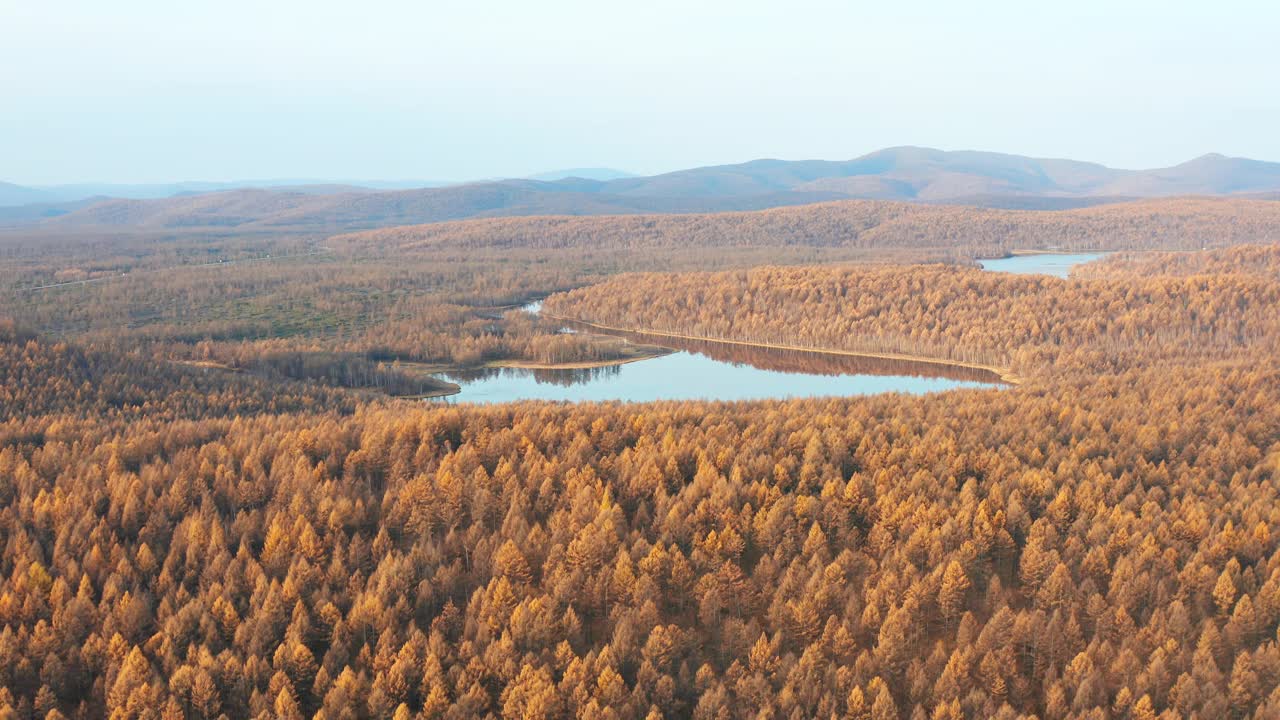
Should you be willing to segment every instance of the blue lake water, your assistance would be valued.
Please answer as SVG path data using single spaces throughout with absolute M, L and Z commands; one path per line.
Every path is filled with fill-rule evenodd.
M 1080 253 L 1078 254 L 1039 254 L 1017 255 L 1005 258 L 980 261 L 984 270 L 1017 274 L 1042 274 L 1066 278 L 1074 266 L 1102 258 L 1107 253 Z
M 926 363 L 752 347 L 725 343 L 690 341 L 639 334 L 608 332 L 636 343 L 666 347 L 673 351 L 659 357 L 606 367 L 585 369 L 539 369 L 491 368 L 443 373 L 437 376 L 461 386 L 461 392 L 443 399 L 447 402 L 501 403 L 523 400 L 581 401 L 737 400 L 865 395 L 888 392 L 919 394 L 961 388 L 997 387 L 1003 383 L 991 372 Z
M 749 347 L 722 343 L 687 341 L 638 334 L 610 333 L 636 342 L 670 348 L 672 352 L 660 357 L 604 368 L 543 370 L 500 368 L 444 373 L 438 376 L 460 385 L 461 391 L 442 400 L 446 402 L 498 403 L 525 400 L 580 401 L 739 400 L 864 395 L 891 392 L 918 394 L 965 388 L 1002 387 L 1000 379 L 991 372 L 923 363 Z M 1066 277 L 1074 265 L 1095 260 L 1103 254 L 1026 255 L 981 262 L 985 270 L 1024 274 L 1043 274 Z M 520 310 L 539 313 L 542 302 L 532 302 Z M 562 331 L 574 332 L 568 325 Z
M 882 361 L 877 369 L 872 361 L 849 358 L 847 364 L 831 357 L 792 358 L 792 363 L 765 360 L 768 351 L 753 359 L 740 351 L 733 360 L 705 350 L 683 349 L 663 356 L 620 365 L 580 370 L 534 370 L 503 368 L 443 374 L 439 377 L 461 385 L 461 393 L 447 398 L 454 402 L 498 403 L 519 400 L 597 401 L 618 400 L 642 402 L 660 400 L 735 400 L 860 395 L 888 392 L 925 393 L 964 387 L 991 387 L 998 384 L 998 377 L 979 372 L 930 375 L 931 369 L 895 367 L 891 361 Z

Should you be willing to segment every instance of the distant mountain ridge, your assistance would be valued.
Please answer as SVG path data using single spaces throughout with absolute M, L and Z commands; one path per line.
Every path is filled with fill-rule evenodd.
M 40 186 L 24 186 L 0 182 L 0 207 L 39 203 L 46 204 L 75 203 L 91 198 L 128 199 L 158 199 L 248 189 L 265 189 L 282 192 L 299 192 L 307 194 L 330 194 L 342 192 L 361 192 L 446 186 L 447 182 L 418 180 L 404 181 L 342 181 L 303 179 L 273 179 L 265 180 L 216 182 L 206 181 L 187 181 L 167 183 L 124 184 L 120 183 L 80 183 Z
M 300 227 L 325 230 L 370 228 L 480 217 L 714 212 L 759 209 L 845 199 L 871 199 L 1023 209 L 1064 209 L 1142 198 L 1182 195 L 1239 195 L 1266 199 L 1280 193 L 1280 164 L 1211 154 L 1172 167 L 1149 170 L 1118 170 L 1094 163 L 972 151 L 946 151 L 916 147 L 896 147 L 844 161 L 762 159 L 739 164 L 696 168 L 651 176 L 607 178 L 611 170 L 584 168 L 547 174 L 555 180 L 508 179 L 426 188 L 383 190 L 346 186 L 313 186 L 242 189 L 148 200 L 108 200 L 56 214 L 52 208 L 33 221 L 59 226 L 242 227 Z
M 594 167 L 586 168 L 572 168 L 539 173 L 529 176 L 525 179 L 544 181 L 555 181 L 570 178 L 580 178 L 592 180 L 606 181 L 635 177 L 635 174 L 611 168 Z
M 916 147 L 897 147 L 878 151 L 849 161 L 803 161 L 757 160 L 740 164 L 690 169 L 649 177 L 611 181 L 603 191 L 629 195 L 689 194 L 702 196 L 785 190 L 796 192 L 822 191 L 837 192 L 852 198 L 940 201 L 975 195 L 1025 195 L 1049 197 L 1111 196 L 1148 197 L 1188 194 L 1212 195 L 1280 190 L 1280 164 L 1209 154 L 1170 168 L 1147 170 L 1118 170 L 1094 163 L 972 151 L 946 151 Z
M 0 207 L 11 207 L 30 204 L 52 205 L 66 203 L 77 203 L 90 198 L 146 200 L 186 196 L 238 190 L 259 189 L 307 194 L 324 194 L 421 189 L 501 181 L 500 177 L 486 180 L 466 182 L 430 180 L 339 180 L 317 179 L 278 179 L 231 181 L 186 181 L 167 183 L 81 183 L 29 186 L 0 182 Z M 575 178 L 603 181 L 634 177 L 632 173 L 610 168 L 571 168 L 532 175 L 522 179 L 553 181 Z
M 40 190 L 10 183 L 0 182 L 0 207 L 14 206 L 47 202 L 51 199 Z

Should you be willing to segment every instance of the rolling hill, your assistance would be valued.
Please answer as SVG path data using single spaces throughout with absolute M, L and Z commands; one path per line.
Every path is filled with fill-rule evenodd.
M 0 182 L 0 207 L 49 202 L 52 198 L 46 193 L 40 190 L 10 183 Z
M 526 180 L 503 181 L 450 187 L 386 192 L 364 192 L 321 195 L 253 189 L 153 200 L 110 200 L 46 221 L 58 227 L 129 226 L 160 228 L 225 227 L 277 228 L 282 227 L 322 230 L 358 229 L 435 222 L 478 217 L 537 215 L 612 215 L 642 213 L 678 213 L 747 210 L 840 199 L 842 194 L 829 192 L 778 192 L 711 198 L 656 196 L 628 197 L 597 192 L 600 182 L 571 177 L 554 183 Z
M 168 183 L 136 184 L 108 183 L 80 183 L 27 187 L 0 182 L 0 208 L 18 206 L 35 203 L 76 203 L 91 199 L 120 199 L 153 200 L 247 189 L 264 189 L 276 192 L 294 192 L 306 194 L 330 194 L 348 192 L 383 191 L 445 186 L 449 183 L 429 181 L 377 181 L 270 179 L 220 182 L 193 181 Z
M 806 161 L 758 160 L 740 164 L 692 169 L 650 177 L 611 182 L 606 190 L 626 195 L 662 195 L 669 194 L 716 195 L 785 190 L 802 191 L 833 191 L 852 197 L 890 199 L 936 200 L 981 194 L 1084 194 L 1108 181 L 1115 172 L 1100 165 L 1060 160 L 1045 160 L 986 152 L 949 152 L 919 147 L 899 147 L 879 151 L 848 161 Z
M 1265 162 L 1241 158 L 1232 158 L 1217 154 L 1208 154 L 1174 167 L 1128 174 L 1117 178 L 1102 188 L 1102 192 L 1112 194 L 1149 196 L 1183 194 L 1203 194 L 1208 195 L 1280 191 L 1280 163 Z
M 1191 194 L 1223 194 L 1280 190 L 1280 164 L 1210 154 L 1171 168 L 1137 171 L 1112 169 L 1099 164 L 1060 159 L 1042 159 L 996 153 L 967 151 L 949 152 L 912 146 L 884 149 L 846 162 L 759 160 L 741 164 L 691 169 L 650 177 L 619 180 L 609 183 L 601 190 L 626 195 L 672 195 L 712 196 L 774 191 L 829 191 L 860 198 L 912 200 L 947 202 L 973 196 L 1035 196 L 1050 197 L 1117 196 L 1146 197 Z

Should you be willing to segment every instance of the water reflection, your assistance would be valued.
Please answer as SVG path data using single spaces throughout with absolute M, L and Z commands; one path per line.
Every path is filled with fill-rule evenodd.
M 1002 384 L 993 372 L 924 362 L 839 355 L 798 350 L 753 347 L 721 342 L 688 340 L 578 326 L 584 332 L 612 335 L 640 344 L 666 347 L 674 351 L 655 358 L 599 368 L 559 369 L 489 368 L 448 372 L 441 377 L 462 386 L 461 393 L 442 400 L 446 402 L 498 403 L 525 400 L 591 401 L 728 400 L 864 395 L 888 392 L 925 393 L 965 387 L 996 387 Z
M 447 372 L 444 377 L 452 382 L 465 384 L 505 377 L 529 377 L 536 383 L 545 383 L 567 387 L 572 385 L 589 383 L 615 377 L 621 373 L 621 364 L 603 367 L 554 369 L 537 368 L 535 369 L 498 367 L 494 368 L 480 368 Z
M 661 346 L 680 353 L 701 357 L 712 362 L 785 374 L 816 376 L 865 376 L 932 378 L 971 383 L 1001 384 L 1001 378 L 990 370 L 903 359 L 844 355 L 812 351 L 750 346 L 720 342 L 682 339 L 650 334 L 604 330 L 564 320 L 569 329 L 622 338 L 636 344 Z M 628 364 L 599 367 L 543 369 L 494 367 L 450 371 L 441 376 L 446 380 L 466 386 L 481 382 L 521 380 L 564 387 L 602 382 L 621 377 Z
M 866 395 L 886 392 L 925 393 L 965 387 L 997 387 L 996 383 L 934 376 L 885 374 L 833 374 L 838 369 L 829 365 L 816 367 L 823 372 L 802 372 L 791 358 L 778 359 L 785 371 L 714 359 L 699 352 L 677 351 L 660 357 L 607 368 L 568 370 L 497 369 L 470 374 L 471 382 L 451 373 L 444 378 L 461 384 L 461 391 L 444 402 L 498 403 L 525 400 L 590 401 L 735 400 Z M 884 373 L 890 370 L 882 366 L 875 369 Z
M 657 345 L 706 357 L 714 361 L 778 372 L 812 375 L 860 375 L 924 377 L 983 383 L 1001 383 L 1001 376 L 989 370 L 952 365 L 942 363 L 894 358 L 882 358 L 793 349 L 763 347 L 724 342 L 685 339 L 642 333 L 605 330 L 567 321 L 563 321 L 570 327 L 576 326 L 581 332 L 595 332 L 625 339 L 638 344 Z

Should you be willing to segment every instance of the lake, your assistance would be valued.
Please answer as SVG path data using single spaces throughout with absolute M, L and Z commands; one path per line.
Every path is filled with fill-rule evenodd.
M 588 369 L 544 369 L 490 368 L 442 373 L 437 376 L 461 386 L 460 393 L 442 399 L 447 402 L 499 403 L 523 400 L 580 401 L 737 400 L 863 395 L 892 392 L 917 394 L 963 388 L 997 387 L 1003 384 L 997 375 L 989 371 L 918 362 L 675 339 L 638 333 L 604 332 L 591 327 L 581 330 L 622 337 L 639 344 L 658 345 L 672 349 L 670 354 L 624 364 Z M 537 312 L 541 303 L 532 303 L 521 310 Z M 566 322 L 563 332 L 575 332 L 574 324 Z
M 991 388 L 1005 385 L 994 372 L 928 363 L 765 348 L 713 342 L 689 341 L 637 333 L 607 332 L 635 342 L 672 348 L 668 355 L 619 365 L 587 369 L 540 369 L 494 368 L 443 373 L 438 376 L 459 385 L 462 392 L 442 399 L 446 402 L 502 403 L 524 400 L 579 401 L 735 400 L 865 395 L 892 392 L 919 394 L 963 388 Z M 1098 253 L 1022 255 L 981 262 L 985 270 L 1024 274 L 1047 274 L 1065 278 L 1072 266 L 1102 257 Z M 519 309 L 536 314 L 541 310 L 540 300 Z M 562 332 L 575 332 L 574 324 L 566 322 Z M 589 332 L 604 332 L 594 328 L 581 328 Z
M 644 344 L 661 344 L 674 350 L 669 354 L 649 359 L 601 368 L 540 370 L 500 368 L 444 373 L 438 376 L 462 386 L 461 393 L 446 398 L 451 402 L 499 403 L 520 400 L 589 401 L 728 400 L 863 395 L 887 392 L 926 393 L 965 387 L 993 387 L 1001 384 L 999 377 L 988 371 L 911 362 L 681 340 L 617 333 Z
M 1070 271 L 1074 266 L 1102 258 L 1106 253 L 1052 254 L 1047 253 L 1015 255 L 1010 257 L 980 261 L 981 266 L 988 271 L 1018 274 L 1041 274 L 1064 278 L 1068 277 Z

